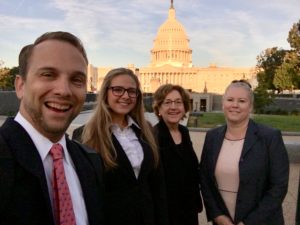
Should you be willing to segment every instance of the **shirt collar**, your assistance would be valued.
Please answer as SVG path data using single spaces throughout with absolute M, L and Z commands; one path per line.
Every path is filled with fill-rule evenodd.
M 138 128 L 140 129 L 139 125 L 132 119 L 133 118 L 128 115 L 127 118 L 128 123 L 128 127 L 129 127 L 133 125 L 134 125 Z
M 47 138 L 38 132 L 26 118 L 19 112 L 18 112 L 14 120 L 20 124 L 26 131 L 32 140 L 36 147 L 39 153 L 42 160 L 43 161 L 45 160 L 51 148 L 54 143 L 52 142 Z M 67 150 L 66 142 L 66 138 L 64 134 L 63 136 L 57 143 L 61 144 L 63 148 L 64 152 L 64 158 L 68 164 L 69 162 L 70 164 L 70 156 Z
M 133 125 L 140 129 L 140 126 L 135 122 L 131 116 L 127 115 L 126 120 L 127 118 L 127 124 L 128 124 L 125 128 L 131 127 Z M 115 129 L 120 126 L 117 124 L 113 124 L 110 126 L 114 129 Z

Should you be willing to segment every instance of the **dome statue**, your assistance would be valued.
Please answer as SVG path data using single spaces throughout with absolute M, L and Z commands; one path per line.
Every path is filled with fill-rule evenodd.
M 173 4 L 172 0 L 168 15 L 168 19 L 160 26 L 156 37 L 154 40 L 154 46 L 151 52 L 151 67 L 159 67 L 168 64 L 177 67 L 192 67 L 192 51 L 189 47 L 189 39 L 182 24 L 176 20 L 175 10 Z

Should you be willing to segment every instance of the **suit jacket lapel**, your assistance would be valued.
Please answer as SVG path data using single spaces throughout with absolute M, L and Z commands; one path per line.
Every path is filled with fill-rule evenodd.
M 218 157 L 224 140 L 225 134 L 227 127 L 226 125 L 221 127 L 217 130 L 215 137 L 214 137 L 210 140 L 213 140 L 212 147 L 212 151 L 213 159 L 212 157 L 213 163 L 212 161 L 213 169 L 213 175 L 214 173 Z
M 159 144 L 161 148 L 161 151 L 164 151 L 164 148 L 169 148 L 174 149 L 174 153 L 180 157 L 181 159 L 182 157 L 183 156 L 179 153 L 175 143 L 170 133 L 169 129 L 163 120 L 161 119 L 158 124 L 159 135 L 158 139 L 160 143 Z M 182 135 L 182 144 L 185 144 L 184 136 L 183 131 L 179 125 L 179 129 Z
M 134 125 L 131 126 L 137 137 L 142 147 L 143 153 L 144 153 L 144 157 L 142 162 L 138 178 L 138 180 L 140 180 L 146 177 L 146 175 L 151 168 L 153 168 L 153 158 L 152 151 L 148 143 L 144 141 L 142 136 L 141 134 L 141 130 Z M 133 172 L 132 168 L 131 166 L 131 169 Z
M 246 131 L 245 141 L 241 155 L 241 160 L 245 157 L 248 152 L 252 149 L 252 147 L 256 142 L 258 138 L 257 134 L 258 130 L 254 122 L 250 119 L 248 124 L 247 133 Z
M 144 158 L 142 162 L 140 172 L 138 178 L 138 180 L 142 178 L 144 173 L 146 173 L 147 169 L 151 168 L 151 162 L 153 162 L 153 159 L 151 159 L 152 155 L 151 154 L 152 150 L 151 150 L 149 145 L 145 142 L 141 136 L 141 132 L 139 128 L 138 128 L 134 125 L 131 126 L 131 127 L 135 133 L 142 147 L 144 155 Z M 117 152 L 117 157 L 120 165 L 126 169 L 124 170 L 129 176 L 135 180 L 137 179 L 131 164 L 126 154 L 121 145 L 118 141 L 116 137 L 112 134 L 113 143 Z
M 144 158 L 141 167 L 140 172 L 138 178 L 139 180 L 145 177 L 147 177 L 143 174 L 147 174 L 149 169 L 151 169 L 153 166 L 153 158 L 152 151 L 147 143 L 141 139 L 140 142 L 141 143 L 144 154 Z
M 100 190 L 96 190 L 101 187 L 96 185 L 98 180 L 96 174 L 93 167 L 85 154 L 82 149 L 79 149 L 79 146 L 72 142 L 67 138 L 67 148 L 70 155 L 74 164 L 77 175 L 79 179 L 84 198 L 86 208 L 88 215 L 90 225 L 95 224 L 93 221 L 98 221 L 95 219 L 100 212 L 101 209 L 95 207 L 100 204 L 96 202 L 99 200 L 99 194 Z
M 117 157 L 120 165 L 126 169 L 124 171 L 131 177 L 135 179 L 136 179 L 132 166 L 126 154 L 121 145 L 118 141 L 116 137 L 112 134 L 113 143 L 117 153 Z
M 2 133 L 9 145 L 12 146 L 11 150 L 16 160 L 24 169 L 35 176 L 39 179 L 42 191 L 48 208 L 48 212 L 52 214 L 48 218 L 53 218 L 52 212 L 52 208 L 48 190 L 47 181 L 45 175 L 43 164 L 39 154 L 33 142 L 28 134 L 23 127 L 12 118 L 8 118 L 1 128 L 6 131 Z M 11 137 L 12 135 L 18 139 L 17 141 Z

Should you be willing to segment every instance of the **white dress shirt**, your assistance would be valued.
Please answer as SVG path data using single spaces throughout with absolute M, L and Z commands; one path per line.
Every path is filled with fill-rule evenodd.
M 140 128 L 130 116 L 127 117 L 128 125 L 128 126 L 122 129 L 120 127 L 118 124 L 113 124 L 111 127 L 113 133 L 119 142 L 126 154 L 130 162 L 135 174 L 136 178 L 138 178 L 141 167 L 142 162 L 144 157 L 144 153 L 141 145 L 135 133 L 131 127 L 133 124 L 137 127 Z
M 63 147 L 64 154 L 64 158 L 63 162 L 65 173 L 66 179 L 68 184 L 73 205 L 73 207 L 77 225 L 88 225 L 87 213 L 80 183 L 77 175 L 75 169 L 73 162 L 67 150 L 66 143 L 66 139 L 64 135 L 58 143 Z M 47 181 L 48 189 L 51 203 L 53 207 L 52 174 L 53 161 L 49 152 L 53 144 L 51 141 L 42 135 L 22 116 L 19 111 L 14 120 L 19 123 L 27 132 L 31 138 L 37 149 L 42 160 Z

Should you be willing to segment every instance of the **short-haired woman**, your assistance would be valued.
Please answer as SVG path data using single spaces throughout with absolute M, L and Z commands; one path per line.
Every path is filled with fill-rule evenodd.
M 179 85 L 166 84 L 159 87 L 157 91 L 154 93 L 153 102 L 153 108 L 155 113 L 159 120 L 159 122 L 154 128 L 158 144 L 165 175 L 167 194 L 169 219 L 170 225 L 198 225 L 198 213 L 202 211 L 202 204 L 200 195 L 198 165 L 198 160 L 193 148 L 188 129 L 179 123 L 186 115 L 190 108 L 190 98 L 188 93 Z

